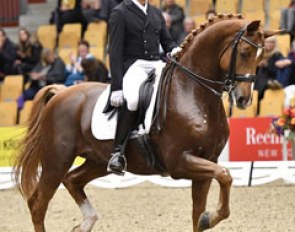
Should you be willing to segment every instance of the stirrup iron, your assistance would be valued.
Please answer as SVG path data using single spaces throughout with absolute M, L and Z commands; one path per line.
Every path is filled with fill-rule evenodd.
M 107 166 L 107 172 L 112 173 L 114 174 L 123 176 L 125 173 L 127 169 L 127 160 L 124 154 L 117 154 L 120 152 L 117 152 L 112 154 Z M 124 167 L 121 171 L 116 170 L 112 168 L 111 169 L 112 161 L 112 160 L 114 156 L 115 155 L 123 159 Z

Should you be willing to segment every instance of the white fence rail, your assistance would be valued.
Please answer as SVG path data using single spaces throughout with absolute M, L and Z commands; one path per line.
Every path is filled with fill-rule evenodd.
M 295 161 L 269 161 L 265 162 L 219 162 L 219 164 L 229 169 L 233 179 L 233 186 L 247 186 L 251 185 L 254 186 L 269 183 L 282 178 L 287 184 L 295 184 Z M 154 175 L 150 176 L 141 176 L 128 173 L 123 177 L 115 175 L 111 175 L 93 180 L 90 184 L 100 188 L 126 188 L 148 181 L 164 187 L 191 187 L 191 180 L 174 180 L 169 177 L 163 177 Z M 12 179 L 12 169 L 8 167 L 6 168 L 0 168 L 0 189 L 6 189 L 13 188 L 15 184 Z

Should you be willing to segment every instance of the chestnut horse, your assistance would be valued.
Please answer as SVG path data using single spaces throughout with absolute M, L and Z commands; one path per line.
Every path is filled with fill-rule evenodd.
M 257 64 L 261 58 L 265 38 L 276 32 L 267 32 L 262 29 L 259 21 L 248 22 L 240 16 L 226 15 L 219 15 L 191 32 L 182 45 L 182 50 L 176 59 L 171 58 L 160 81 L 159 106 L 158 120 L 154 120 L 149 137 L 158 159 L 165 169 L 161 171 L 148 165 L 135 140 L 130 140 L 127 147 L 126 154 L 128 162 L 128 171 L 132 173 L 147 175 L 153 174 L 168 175 L 175 179 L 183 178 L 192 180 L 193 215 L 193 232 L 203 231 L 213 227 L 230 214 L 229 204 L 230 190 L 232 179 L 228 170 L 217 164 L 217 160 L 228 139 L 229 129 L 221 97 L 224 89 L 229 91 L 233 101 L 240 108 L 245 108 L 251 101 L 251 97 Z M 107 175 L 107 164 L 110 157 L 112 146 L 112 140 L 101 141 L 94 138 L 91 131 L 91 124 L 92 112 L 97 99 L 105 89 L 107 85 L 96 83 L 86 83 L 67 88 L 56 85 L 48 86 L 42 89 L 35 98 L 26 136 L 23 140 L 20 153 L 16 160 L 15 166 L 16 180 L 22 193 L 26 199 L 30 210 L 35 231 L 41 232 L 45 231 L 44 220 L 48 204 L 59 186 L 62 182 L 79 207 L 83 216 L 83 220 L 80 225 L 72 230 L 86 232 L 91 231 L 97 219 L 97 215 L 83 189 L 91 180 Z M 213 177 L 220 184 L 220 192 L 218 206 L 214 211 L 205 212 L 207 196 Z M 81 166 L 69 171 L 77 155 L 85 157 L 85 161 Z

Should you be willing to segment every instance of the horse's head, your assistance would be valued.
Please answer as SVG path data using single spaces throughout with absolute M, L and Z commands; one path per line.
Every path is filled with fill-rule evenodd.
M 252 93 L 255 79 L 257 66 L 263 55 L 264 43 L 264 39 L 275 34 L 279 33 L 280 31 L 272 31 L 265 32 L 260 26 L 260 21 L 252 21 L 246 25 L 243 23 L 239 25 L 239 29 L 234 36 L 229 40 L 228 44 L 224 49 L 220 58 L 220 66 L 222 70 L 226 73 L 226 83 L 225 88 L 229 90 L 231 99 L 234 104 L 239 108 L 246 108 L 251 102 Z

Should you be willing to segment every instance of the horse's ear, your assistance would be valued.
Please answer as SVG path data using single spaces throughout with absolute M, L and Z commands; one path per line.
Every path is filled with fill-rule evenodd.
M 264 31 L 264 37 L 267 38 L 275 35 L 282 34 L 284 34 L 288 32 L 285 30 L 274 30 L 272 31 Z
M 262 21 L 258 20 L 255 20 L 253 21 L 247 25 L 247 32 L 249 33 L 257 31 L 259 29 L 260 23 Z

